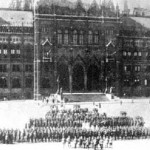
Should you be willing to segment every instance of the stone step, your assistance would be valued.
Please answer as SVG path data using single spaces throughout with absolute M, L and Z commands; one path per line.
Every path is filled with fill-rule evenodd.
M 109 100 L 106 96 L 105 94 L 101 93 L 63 93 L 63 96 L 69 100 L 71 102 L 95 102 L 102 101 L 100 102 L 105 101 L 109 101 Z

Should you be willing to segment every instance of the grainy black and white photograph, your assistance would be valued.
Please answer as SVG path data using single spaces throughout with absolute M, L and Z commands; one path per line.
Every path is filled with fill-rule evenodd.
M 7 150 L 86 150 L 147 150 L 150 146 L 150 0 L 0 0 L 0 150 Z

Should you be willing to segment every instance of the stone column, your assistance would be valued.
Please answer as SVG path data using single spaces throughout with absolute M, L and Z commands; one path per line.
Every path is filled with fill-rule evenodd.
M 84 73 L 84 90 L 87 91 L 87 70 L 85 70 Z
M 103 88 L 105 88 L 104 83 L 105 82 L 104 75 L 104 61 L 101 61 L 101 64 L 100 73 L 101 71 L 100 76 L 100 86 L 102 91 L 100 92 L 104 92 L 105 89 Z
M 39 36 L 40 32 L 39 31 L 39 20 L 37 18 L 33 18 L 35 19 L 34 26 L 34 100 L 39 100 L 41 95 L 40 94 L 40 49 L 39 46 L 40 48 L 39 40 L 40 42 Z
M 116 61 L 116 92 L 118 96 L 121 96 L 122 94 L 122 84 L 121 81 L 122 83 L 121 79 L 119 67 L 120 66 L 120 62 L 118 61 Z
M 71 94 L 72 92 L 72 67 L 73 66 L 69 65 L 69 90 Z

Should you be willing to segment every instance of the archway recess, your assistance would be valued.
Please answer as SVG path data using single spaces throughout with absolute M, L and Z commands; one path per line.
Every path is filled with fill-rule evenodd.
M 77 64 L 73 67 L 73 91 L 83 91 L 84 89 L 84 70 L 82 66 L 83 65 Z
M 69 91 L 69 73 L 68 66 L 65 64 L 59 64 L 58 67 L 57 71 L 59 78 L 59 84 L 60 88 L 61 88 L 65 91 Z
M 95 91 L 99 90 L 99 70 L 97 66 L 95 65 L 91 65 L 88 67 L 87 74 L 87 87 L 88 91 Z

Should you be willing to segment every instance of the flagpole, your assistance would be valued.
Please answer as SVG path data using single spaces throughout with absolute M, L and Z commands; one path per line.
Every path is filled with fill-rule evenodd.
M 37 34 L 38 30 L 37 32 L 36 17 L 36 10 L 35 6 L 36 4 L 36 0 L 33 0 L 33 20 L 34 34 L 34 100 L 39 100 L 39 58 L 38 49 Z

